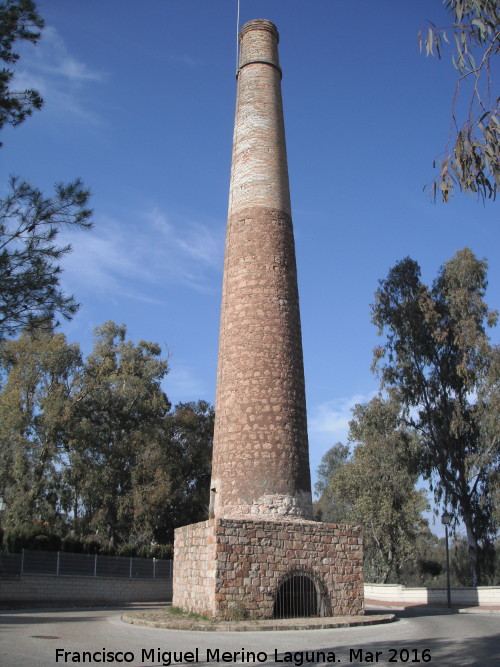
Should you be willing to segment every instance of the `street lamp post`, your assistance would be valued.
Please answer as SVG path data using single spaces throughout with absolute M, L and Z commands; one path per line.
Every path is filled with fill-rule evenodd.
M 446 554 L 447 581 L 447 604 L 448 608 L 451 608 L 451 601 L 450 578 L 449 553 L 448 532 L 448 527 L 450 524 L 452 519 L 452 515 L 445 511 L 444 511 L 441 518 L 442 523 L 445 527 Z

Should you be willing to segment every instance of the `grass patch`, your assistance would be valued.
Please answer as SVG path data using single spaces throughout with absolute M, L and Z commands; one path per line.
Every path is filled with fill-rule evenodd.
M 184 618 L 195 621 L 209 621 L 213 620 L 207 616 L 199 614 L 192 612 L 187 612 L 180 608 L 175 606 L 167 607 L 167 613 L 178 618 Z
M 171 615 L 180 616 L 185 614 L 185 613 L 181 608 L 174 606 L 170 606 L 169 608 L 168 606 L 168 611 Z

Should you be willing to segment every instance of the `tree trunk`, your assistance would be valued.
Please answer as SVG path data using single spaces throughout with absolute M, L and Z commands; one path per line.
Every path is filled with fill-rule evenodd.
M 75 486 L 74 494 L 73 509 L 73 530 L 75 534 L 75 535 L 79 535 L 78 524 L 78 512 L 79 502 L 78 487 Z
M 471 578 L 471 586 L 478 586 L 480 576 L 478 546 L 476 538 L 473 531 L 471 517 L 469 516 L 463 516 L 466 529 L 470 564 Z
M 386 562 L 386 565 L 383 571 L 382 576 L 382 584 L 386 584 L 393 567 L 393 553 L 392 549 L 387 553 L 387 557 L 384 558 L 385 555 L 380 548 L 379 550 L 382 556 Z

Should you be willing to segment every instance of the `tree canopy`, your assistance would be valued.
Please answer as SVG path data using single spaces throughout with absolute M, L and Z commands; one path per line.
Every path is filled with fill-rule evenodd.
M 327 451 L 322 458 L 319 466 L 317 470 L 317 481 L 315 485 L 315 491 L 319 498 L 315 506 L 315 513 L 318 520 L 329 523 L 347 523 L 351 508 L 351 505 L 348 498 L 344 497 L 336 487 L 332 480 L 342 467 L 346 465 L 350 457 L 350 449 L 348 445 L 338 442 Z
M 46 522 L 56 528 L 60 525 L 59 497 L 61 488 L 61 467 L 64 457 L 64 431 L 68 416 L 68 407 L 76 390 L 78 373 L 81 367 L 81 359 L 78 346 L 67 344 L 63 335 L 47 331 L 40 331 L 32 333 L 24 332 L 18 340 L 4 341 L 0 348 L 4 383 L 0 396 L 0 493 L 7 502 L 7 508 L 2 517 L 2 525 L 16 527 L 28 521 Z
M 420 514 L 428 507 L 424 492 L 414 489 L 419 474 L 413 461 L 417 438 L 400 422 L 400 406 L 395 396 L 388 400 L 377 397 L 368 403 L 355 406 L 349 432 L 349 441 L 355 445 L 352 455 L 348 455 L 349 448 L 338 443 L 323 457 L 322 494 L 319 504 L 322 511 L 321 520 L 333 516 L 337 522 L 359 524 L 363 527 L 365 579 L 386 584 L 391 575 L 397 579 L 403 569 L 418 558 L 414 543 L 426 525 Z
M 497 398 L 500 378 L 498 371 L 498 347 L 491 344 L 486 329 L 496 323 L 498 313 L 489 311 L 485 299 L 487 265 L 485 260 L 478 260 L 469 248 L 464 248 L 442 267 L 431 289 L 421 282 L 419 265 L 410 257 L 398 262 L 380 284 L 372 310 L 372 319 L 387 342 L 375 350 L 374 367 L 379 374 L 383 388 L 397 391 L 402 404 L 405 423 L 418 433 L 421 446 L 419 461 L 420 472 L 431 481 L 437 501 L 449 508 L 456 519 L 460 517 L 466 529 L 471 561 L 472 585 L 476 585 L 480 577 L 478 551 L 480 544 L 486 545 L 495 533 L 496 526 L 493 511 L 493 487 L 498 475 L 500 460 L 500 412 Z
M 0 395 L 0 492 L 8 505 L 1 520 L 6 529 L 26 529 L 44 525 L 54 533 L 104 551 L 128 551 L 149 553 L 155 544 L 171 544 L 175 527 L 207 517 L 213 428 L 213 408 L 205 402 L 182 403 L 172 409 L 160 383 L 169 370 L 158 345 L 145 341 L 134 343 L 127 339 L 126 326 L 108 322 L 96 330 L 93 351 L 86 360 L 82 359 L 78 344 L 69 345 L 63 335 L 46 330 L 24 331 L 17 340 L 4 340 L 0 348 L 3 385 Z
M 50 330 L 56 314 L 68 319 L 74 315 L 79 305 L 72 296 L 65 295 L 59 286 L 60 259 L 72 249 L 69 245 L 58 245 L 55 238 L 64 227 L 91 228 L 91 211 L 88 207 L 90 193 L 78 179 L 67 184 L 56 184 L 54 196 L 48 198 L 39 189 L 16 177 L 11 177 L 5 196 L 0 201 L 0 339 L 18 334 L 24 328 L 46 327 Z M 21 57 L 14 49 L 16 42 L 24 40 L 36 44 L 40 38 L 44 23 L 32 0 L 6 0 L 0 3 L 0 59 L 11 67 L 0 70 L 0 131 L 5 124 L 20 125 L 34 110 L 42 107 L 42 98 L 35 90 L 13 91 L 9 88 L 14 74 L 13 67 Z
M 37 11 L 35 3 L 31 0 L 6 0 L 0 3 L 0 60 L 10 66 L 18 62 L 20 55 L 14 51 L 15 42 L 26 41 L 36 44 L 40 38 L 44 23 Z M 39 93 L 34 90 L 14 91 L 10 88 L 14 74 L 12 69 L 5 67 L 0 71 L 0 131 L 6 123 L 15 126 L 20 124 L 36 110 L 41 109 L 43 101 Z
M 89 193 L 78 179 L 72 183 L 56 185 L 54 197 L 45 197 L 41 191 L 22 180 L 11 178 L 9 193 L 0 201 L 0 339 L 20 332 L 23 328 L 44 327 L 50 328 L 57 313 L 69 320 L 79 307 L 73 296 L 64 295 L 59 283 L 60 269 L 59 260 L 72 249 L 70 245 L 57 245 L 57 235 L 63 228 L 74 227 L 88 229 L 92 227 L 90 219 L 92 212 L 88 207 Z

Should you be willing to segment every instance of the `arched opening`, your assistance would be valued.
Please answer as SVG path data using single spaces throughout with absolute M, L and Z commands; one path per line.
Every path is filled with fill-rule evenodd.
M 306 572 L 295 572 L 281 583 L 275 599 L 273 617 L 276 618 L 290 618 L 320 616 L 320 598 L 314 581 Z

